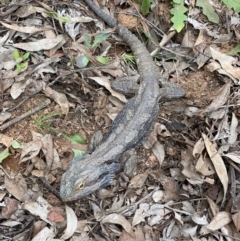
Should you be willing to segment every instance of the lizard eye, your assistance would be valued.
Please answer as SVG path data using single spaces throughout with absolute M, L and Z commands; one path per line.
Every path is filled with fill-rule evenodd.
M 85 184 L 85 182 L 84 181 L 80 181 L 80 183 L 78 180 L 76 183 L 75 181 L 74 188 L 76 190 L 80 190 L 84 188 Z

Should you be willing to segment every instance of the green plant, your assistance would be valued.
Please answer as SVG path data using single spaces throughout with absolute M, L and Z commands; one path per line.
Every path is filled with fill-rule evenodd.
M 111 29 L 106 29 L 102 31 L 93 37 L 88 34 L 84 34 L 85 45 L 90 49 L 96 48 L 98 45 L 104 41 L 111 35 L 112 31 Z
M 240 44 L 237 45 L 232 49 L 228 52 L 228 55 L 235 55 L 239 53 L 240 53 Z
M 9 150 L 8 148 L 4 149 L 0 154 L 0 163 L 2 163 L 2 161 L 8 157 L 10 155 Z
M 132 54 L 127 54 L 125 53 L 121 55 L 120 59 L 124 61 L 126 64 L 130 64 L 136 67 L 136 63 L 135 58 Z
M 16 71 L 20 72 L 26 65 L 26 60 L 29 58 L 30 54 L 29 52 L 24 53 L 26 54 L 21 55 L 19 51 L 16 48 L 13 52 L 13 57 L 16 62 Z
M 183 29 L 184 25 L 185 27 L 184 22 L 187 18 L 188 17 L 184 14 L 186 13 L 188 9 L 184 6 L 184 0 L 173 0 L 173 7 L 170 11 L 173 16 L 171 19 L 171 20 L 173 24 L 173 28 L 178 32 L 179 32 Z
M 229 8 L 233 8 L 236 13 L 240 13 L 240 4 L 239 0 L 222 0 L 223 3 L 226 4 L 227 7 Z
M 51 113 L 53 114 L 44 115 L 40 115 L 36 120 L 35 118 L 35 122 L 37 126 L 37 128 L 42 132 L 40 133 L 45 133 L 45 130 L 51 130 L 55 131 L 55 128 L 54 128 L 48 123 L 51 118 L 54 117 L 58 116 L 58 117 L 62 115 L 62 113 Z
M 45 13 L 52 17 L 58 21 L 62 23 L 70 23 L 71 21 L 72 20 L 68 17 L 64 17 L 54 11 L 48 11 Z
M 69 139 L 71 142 L 71 144 L 87 144 L 86 140 L 80 135 L 79 134 L 75 134 L 71 137 L 69 137 L 65 135 L 65 138 Z M 74 157 L 81 156 L 86 152 L 78 149 L 72 149 L 74 153 Z

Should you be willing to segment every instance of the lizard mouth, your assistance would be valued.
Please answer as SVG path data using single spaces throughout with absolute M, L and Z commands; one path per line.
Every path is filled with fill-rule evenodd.
M 87 180 L 87 178 L 81 187 L 78 184 L 77 186 L 73 188 L 70 183 L 65 183 L 65 185 L 61 185 L 62 188 L 63 186 L 65 187 L 60 189 L 60 193 L 61 199 L 65 202 L 76 200 L 82 198 L 84 198 L 93 193 L 111 184 L 112 181 L 114 176 L 112 173 L 104 173 L 96 180 L 93 183 L 93 180 Z

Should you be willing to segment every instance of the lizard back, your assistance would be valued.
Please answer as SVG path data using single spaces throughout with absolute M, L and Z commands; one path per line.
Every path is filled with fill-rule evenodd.
M 103 20 L 111 27 L 116 27 L 117 32 L 120 36 L 130 47 L 135 57 L 140 77 L 140 87 L 136 96 L 127 102 L 125 106 L 113 122 L 101 145 L 96 148 L 92 153 L 88 153 L 81 157 L 73 159 L 68 169 L 62 176 L 60 191 L 61 198 L 65 201 L 70 201 L 85 197 L 94 192 L 106 186 L 110 185 L 115 173 L 119 171 L 122 167 L 118 161 L 120 156 L 127 150 L 134 147 L 149 133 L 158 113 L 158 101 L 160 93 L 158 83 L 158 71 L 147 49 L 141 41 L 125 27 L 116 23 L 118 22 L 100 9 L 90 0 L 84 0 L 87 5 Z

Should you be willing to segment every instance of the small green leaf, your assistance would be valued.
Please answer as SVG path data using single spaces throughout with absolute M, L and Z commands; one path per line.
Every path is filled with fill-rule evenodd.
M 89 48 L 91 48 L 91 36 L 88 34 L 84 34 L 85 45 Z
M 240 53 L 240 44 L 237 45 L 237 46 L 228 52 L 229 53 L 227 54 L 232 56 L 237 54 Z
M 18 65 L 17 63 L 16 70 L 16 71 L 20 72 L 26 65 L 25 63 L 19 63 Z
M 74 144 L 87 144 L 86 140 L 80 135 L 78 134 L 74 134 L 71 138 L 70 136 L 71 143 Z
M 24 145 L 24 143 L 19 143 L 18 141 L 14 140 L 13 139 L 12 146 L 14 149 L 23 149 Z
M 203 13 L 208 19 L 210 21 L 214 23 L 219 23 L 219 17 L 217 13 L 215 12 L 213 7 L 209 2 L 209 0 L 197 0 L 196 5 L 196 6 L 201 7 L 202 7 L 203 11 Z
M 100 32 L 100 33 L 95 36 L 93 43 L 91 47 L 91 48 L 95 48 L 96 47 L 101 43 L 104 41 L 111 35 L 112 31 L 111 29 L 106 29 Z
M 110 61 L 110 59 L 106 57 L 100 56 L 96 56 L 96 60 L 101 63 L 104 64 L 108 64 Z
M 19 51 L 16 49 L 13 51 L 13 55 L 15 62 L 20 56 Z
M 185 27 L 184 22 L 187 18 L 187 16 L 183 13 L 186 13 L 188 9 L 184 6 L 184 0 L 180 0 L 180 4 L 176 4 L 176 3 L 173 4 L 173 8 L 170 11 L 173 16 L 171 19 L 171 20 L 173 23 L 173 28 L 178 32 L 179 32 L 183 29 L 184 25 Z
M 22 68 L 21 69 L 21 64 L 17 64 L 16 69 L 17 72 L 20 72 Z
M 61 22 L 66 23 L 70 23 L 71 21 L 72 20 L 68 17 L 64 17 L 60 15 L 59 14 L 57 20 L 59 20 Z
M 87 66 L 89 62 L 89 60 L 87 56 L 85 55 L 81 55 L 77 57 L 76 60 L 76 64 L 79 68 L 83 68 Z
M 9 151 L 7 147 L 5 150 L 0 153 L 0 163 L 3 163 L 1 162 L 9 156 Z
M 71 143 L 74 144 L 86 144 L 86 142 L 84 138 L 80 135 L 78 134 L 73 135 L 70 139 Z M 84 155 L 85 151 L 82 151 L 77 149 L 73 149 L 74 155 L 74 157 L 80 156 Z
M 233 8 L 236 13 L 240 13 L 240 4 L 239 0 L 221 0 L 224 1 L 222 2 L 226 4 L 228 8 Z
M 149 12 L 150 6 L 153 0 L 143 0 L 142 3 L 141 7 L 141 11 L 143 15 L 147 15 Z
M 31 53 L 27 52 L 22 56 L 22 60 L 24 61 L 29 58 L 30 54 Z
M 123 60 L 126 64 L 130 62 L 131 64 L 135 64 L 135 57 L 133 55 L 124 53 L 121 57 L 122 60 L 123 58 Z
M 65 17 L 59 14 L 54 11 L 47 11 L 46 13 L 50 16 L 59 21 L 60 22 L 67 23 L 71 22 L 71 19 L 69 17 Z

